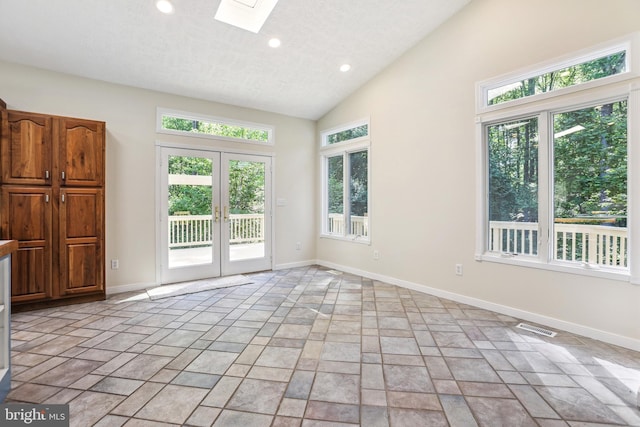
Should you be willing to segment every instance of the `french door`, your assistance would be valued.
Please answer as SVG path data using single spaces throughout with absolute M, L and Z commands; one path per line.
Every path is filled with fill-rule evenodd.
M 160 244 L 159 248 L 160 282 L 164 284 L 271 269 L 271 233 L 272 227 L 271 204 L 271 157 L 264 156 L 164 147 L 159 147 L 159 218 L 158 227 Z

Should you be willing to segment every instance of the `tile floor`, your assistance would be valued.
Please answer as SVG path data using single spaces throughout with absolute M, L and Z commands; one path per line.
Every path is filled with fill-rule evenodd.
M 143 292 L 113 295 L 107 301 L 13 314 L 13 387 L 7 402 L 70 403 L 71 426 L 152 426 L 161 425 L 222 426 L 476 426 L 561 426 L 640 425 L 636 394 L 640 384 L 640 353 L 562 332 L 552 340 L 514 328 L 518 319 L 359 277 L 315 266 L 253 275 L 254 284 L 150 301 Z

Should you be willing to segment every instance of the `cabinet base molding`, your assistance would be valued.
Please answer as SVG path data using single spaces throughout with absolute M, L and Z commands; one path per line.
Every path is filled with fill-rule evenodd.
M 106 295 L 103 293 L 98 293 L 100 294 L 85 295 L 55 299 L 43 301 L 14 304 L 11 305 L 11 312 L 16 313 L 36 310 L 70 305 L 75 304 L 79 304 L 98 301 L 102 301 L 106 299 Z

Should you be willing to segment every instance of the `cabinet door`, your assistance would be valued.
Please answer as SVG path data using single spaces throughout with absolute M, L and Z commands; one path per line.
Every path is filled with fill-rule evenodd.
M 36 114 L 11 111 L 2 111 L 2 124 L 0 145 L 1 159 L 1 179 L 3 184 L 46 185 L 51 184 L 52 158 L 52 119 L 47 116 Z
M 51 274 L 52 268 L 52 245 L 51 241 L 52 233 L 52 208 L 51 189 L 43 187 L 24 187 L 4 186 L 1 191 L 1 209 L 2 225 L 1 234 L 3 239 L 11 239 L 18 240 L 19 247 L 12 257 L 12 281 L 11 298 L 12 302 L 21 302 L 46 299 L 52 296 Z
M 104 195 L 102 189 L 76 188 L 62 188 L 60 192 L 59 215 L 60 220 L 59 227 L 60 238 L 59 255 L 59 291 L 61 296 L 100 291 L 104 290 Z
M 104 122 L 65 118 L 57 118 L 59 145 L 59 172 L 62 186 L 78 186 L 99 187 L 103 186 L 104 180 L 105 127 Z

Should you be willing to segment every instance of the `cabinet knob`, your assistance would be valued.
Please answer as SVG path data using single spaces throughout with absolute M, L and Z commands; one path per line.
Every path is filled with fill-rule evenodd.
M 49 195 L 47 195 L 49 194 L 45 195 L 45 203 L 49 203 Z
M 63 170 L 61 173 L 61 179 L 64 180 L 65 180 L 66 176 L 65 177 L 65 173 Z
M 61 202 L 64 203 L 65 201 L 65 195 L 63 192 L 61 195 Z
M 50 175 L 50 174 L 49 170 L 46 170 L 45 173 L 45 179 L 49 179 Z

